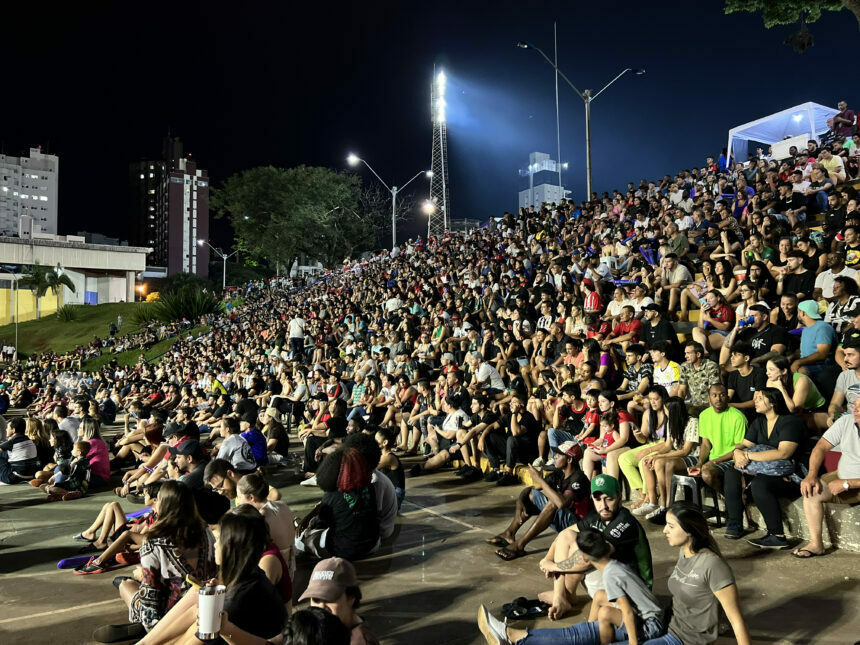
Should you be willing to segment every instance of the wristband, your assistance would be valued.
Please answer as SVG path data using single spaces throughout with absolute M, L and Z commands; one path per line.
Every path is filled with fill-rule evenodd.
M 148 467 L 144 465 L 142 466 L 144 469 L 145 470 L 150 473 L 153 473 L 154 471 L 153 469 Z

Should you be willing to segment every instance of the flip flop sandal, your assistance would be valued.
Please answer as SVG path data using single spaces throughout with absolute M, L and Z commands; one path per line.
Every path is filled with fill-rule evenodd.
M 807 549 L 799 549 L 799 550 L 792 552 L 792 556 L 798 559 L 808 559 L 816 557 L 823 556 L 825 553 L 816 553 L 811 551 Z M 809 555 L 800 555 L 804 553 Z
M 82 542 L 86 542 L 91 543 L 96 541 L 96 538 L 90 539 L 87 538 L 83 536 L 82 532 L 73 537 L 72 539 L 76 541 Z
M 505 561 L 512 561 L 526 555 L 526 551 L 515 551 L 510 549 L 506 547 L 504 547 L 495 552 L 498 557 Z
M 500 536 L 495 536 L 495 537 L 485 540 L 485 542 L 493 546 L 502 547 L 508 547 L 509 542 Z

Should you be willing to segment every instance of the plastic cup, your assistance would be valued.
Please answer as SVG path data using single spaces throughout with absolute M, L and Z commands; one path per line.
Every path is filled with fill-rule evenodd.
M 196 637 L 203 641 L 212 640 L 219 637 L 221 620 L 220 615 L 224 606 L 226 589 L 225 585 L 208 585 L 201 588 L 198 592 L 198 623 Z

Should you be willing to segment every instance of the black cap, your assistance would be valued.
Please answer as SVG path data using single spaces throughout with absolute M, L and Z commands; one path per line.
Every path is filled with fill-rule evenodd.
M 195 457 L 197 459 L 202 459 L 204 453 L 201 445 L 196 439 L 189 439 L 176 446 L 172 446 L 168 447 L 170 454 L 174 456 L 178 455 L 191 456 Z
M 240 417 L 240 421 L 246 422 L 252 425 L 256 422 L 256 415 L 251 412 L 247 412 Z
M 660 306 L 655 303 L 651 303 L 647 305 L 643 308 L 643 309 L 647 311 L 656 311 L 654 312 L 662 313 L 662 309 Z

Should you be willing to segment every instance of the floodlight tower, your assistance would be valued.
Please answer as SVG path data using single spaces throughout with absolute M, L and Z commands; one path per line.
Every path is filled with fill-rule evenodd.
M 434 77 L 431 86 L 431 119 L 433 131 L 430 198 L 435 207 L 429 215 L 428 230 L 431 236 L 441 237 L 449 230 L 451 218 L 450 207 L 450 197 L 448 185 L 448 161 L 445 90 L 446 92 L 446 77 L 444 71 L 434 72 Z

